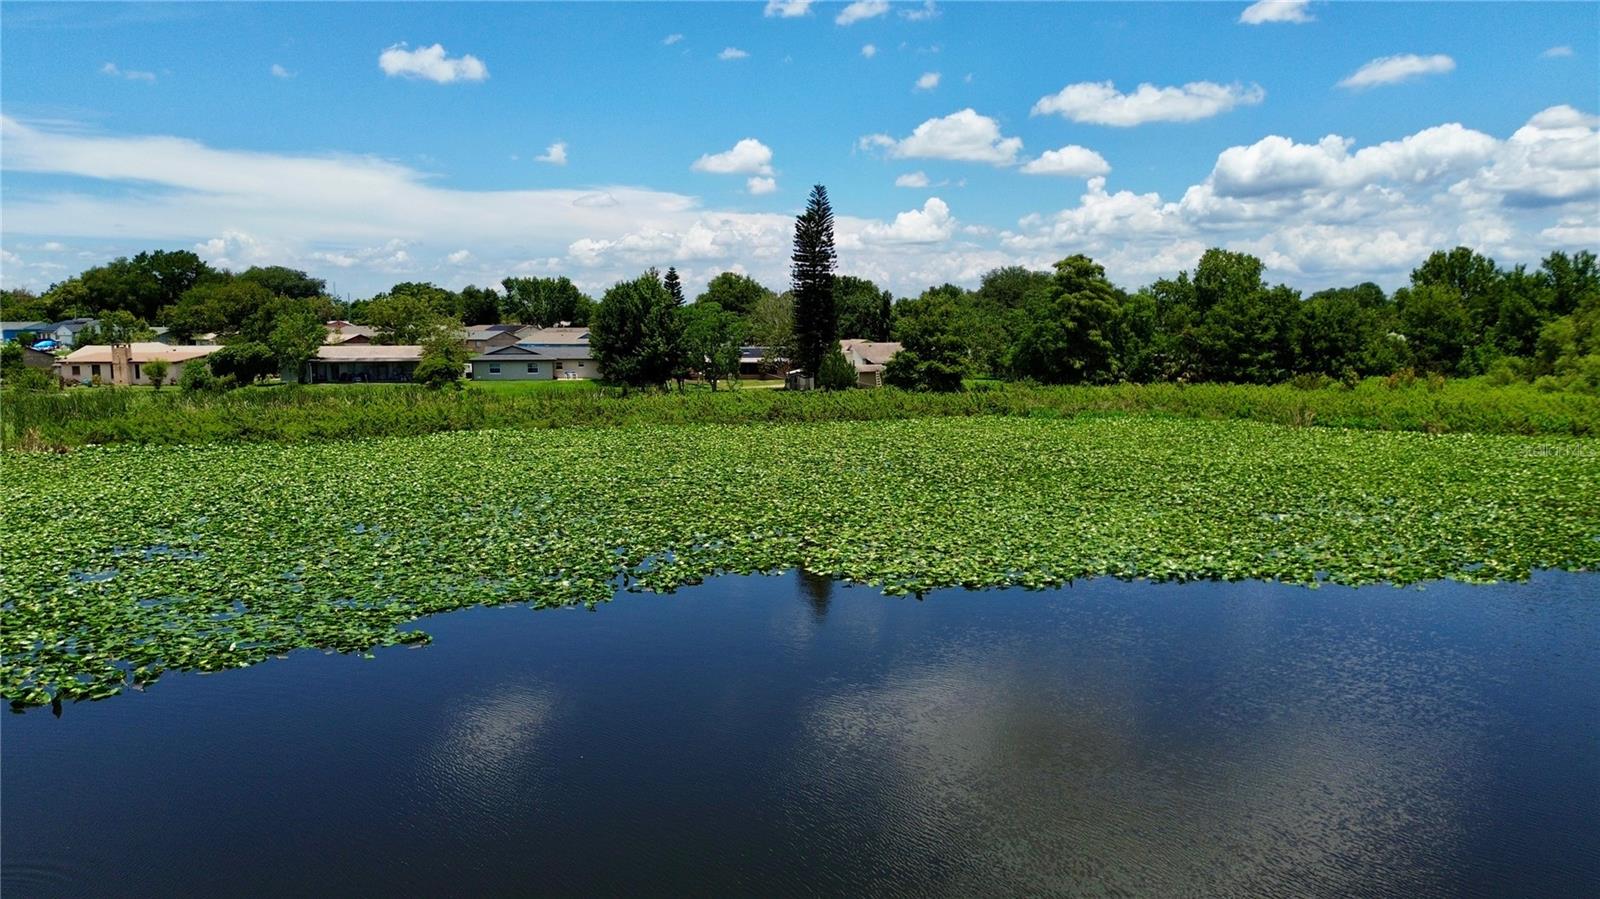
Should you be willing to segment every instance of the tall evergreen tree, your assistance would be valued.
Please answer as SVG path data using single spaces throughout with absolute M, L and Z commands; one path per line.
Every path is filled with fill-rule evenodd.
M 805 212 L 798 216 L 795 226 L 791 274 L 794 300 L 795 362 L 809 376 L 815 378 L 823 358 L 837 345 L 837 313 L 834 294 L 836 252 L 833 231 L 833 216 L 825 187 L 819 184 L 813 187 Z
M 675 268 L 670 266 L 664 280 L 664 285 L 671 296 L 675 305 L 680 307 L 684 305 L 685 299 L 679 276 Z

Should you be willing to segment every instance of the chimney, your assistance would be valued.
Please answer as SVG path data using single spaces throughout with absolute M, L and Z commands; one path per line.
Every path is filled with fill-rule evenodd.
M 127 344 L 112 344 L 111 382 L 115 385 L 127 386 L 132 384 L 132 373 L 131 346 Z

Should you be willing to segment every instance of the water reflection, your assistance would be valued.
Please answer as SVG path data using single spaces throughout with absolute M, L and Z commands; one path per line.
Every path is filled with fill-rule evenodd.
M 829 605 L 832 599 L 835 582 L 833 578 L 802 570 L 795 572 L 800 594 L 810 607 L 816 619 L 820 621 L 826 618 Z
M 1600 895 L 1600 714 L 1600 605 L 1591 598 L 1594 575 L 1550 575 L 1522 585 L 1312 591 L 1265 584 L 1160 585 L 1094 581 L 1046 593 L 941 591 L 918 601 L 793 575 L 718 579 L 672 596 L 627 595 L 597 610 L 476 609 L 429 619 L 430 646 L 379 651 L 375 660 L 311 653 L 211 677 L 169 675 L 147 693 L 76 706 L 70 716 L 10 715 L 3 742 L 5 890 L 20 895 L 389 893 L 1079 895 Z M 194 857 L 229 857 L 228 867 L 193 865 Z

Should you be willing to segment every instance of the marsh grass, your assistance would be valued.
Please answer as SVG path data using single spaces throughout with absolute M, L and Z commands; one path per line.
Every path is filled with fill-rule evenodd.
M 321 441 L 475 430 L 767 422 L 859 421 L 972 416 L 1066 418 L 1087 414 L 1151 414 L 1215 420 L 1251 420 L 1292 426 L 1451 433 L 1600 436 L 1600 397 L 1542 391 L 1527 385 L 1493 385 L 1482 379 L 1433 382 L 1373 378 L 1351 386 L 1174 384 L 1061 387 L 982 383 L 958 394 L 913 393 L 891 389 L 798 393 L 770 389 L 692 390 L 686 393 L 628 393 L 587 383 L 508 387 L 473 384 L 462 390 L 432 390 L 408 385 L 268 386 L 211 394 L 81 387 L 54 393 L 0 392 L 3 445 L 13 449 L 47 449 L 111 443 L 162 445 Z

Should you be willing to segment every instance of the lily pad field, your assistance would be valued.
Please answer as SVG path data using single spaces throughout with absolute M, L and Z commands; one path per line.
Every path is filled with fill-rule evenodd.
M 488 430 L 324 443 L 147 447 L 127 443 L 62 453 L 7 453 L 3 489 L 3 695 L 16 707 L 108 696 L 171 671 L 243 667 L 302 647 L 352 652 L 429 637 L 397 627 L 425 614 L 480 604 L 559 605 L 607 601 L 620 587 L 667 592 L 717 574 L 795 568 L 912 594 L 946 586 L 1039 588 L 1097 576 L 1167 580 L 1254 578 L 1313 584 L 1520 579 L 1541 568 L 1592 569 L 1600 565 L 1600 442 L 1579 438 L 1366 431 L 1158 417 L 1093 416 L 1056 420 L 992 417 L 809 423 Z M 34 502 L 39 496 L 71 496 L 71 504 Z

